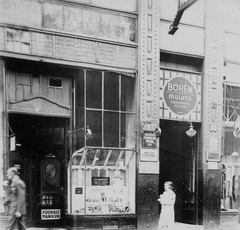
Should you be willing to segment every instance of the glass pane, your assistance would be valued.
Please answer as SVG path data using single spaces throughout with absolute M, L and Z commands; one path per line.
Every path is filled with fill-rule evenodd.
M 107 112 L 105 112 L 104 115 L 104 146 L 107 147 L 119 147 L 119 113 Z
M 124 148 L 135 148 L 136 142 L 135 134 L 136 128 L 136 115 L 134 114 L 121 114 L 121 147 Z
M 135 78 L 133 78 L 122 76 L 121 79 L 121 111 L 135 111 L 135 104 L 134 100 L 135 88 Z
M 11 29 L 6 29 L 6 32 L 7 40 L 13 40 L 13 30 Z
M 7 41 L 6 49 L 10 51 L 13 51 L 13 42 L 11 41 Z
M 13 40 L 16 41 L 20 41 L 20 37 L 21 31 L 13 30 Z
M 25 43 L 30 43 L 30 33 L 27 31 L 22 31 L 21 41 Z
M 103 214 L 122 214 L 135 213 L 135 194 L 136 172 L 136 165 L 135 152 L 131 151 L 106 149 L 86 149 L 86 159 L 87 165 L 83 167 L 75 165 L 69 165 L 68 172 L 69 182 L 71 180 L 72 188 L 72 192 L 67 195 L 70 197 L 70 205 L 68 207 L 68 212 L 75 215 L 88 214 L 96 215 Z M 72 159 L 71 163 L 74 163 L 74 159 Z M 70 170 L 72 170 L 72 174 L 69 174 Z M 84 199 L 85 195 L 87 199 Z
M 102 74 L 101 72 L 93 71 L 87 71 L 86 86 L 86 107 L 89 108 L 96 108 L 101 109 L 102 107 Z
M 117 164 L 117 160 L 119 155 L 119 150 L 113 150 L 112 149 L 111 154 L 107 163 L 107 166 L 115 166 Z
M 14 50 L 12 51 L 19 52 L 21 51 L 20 47 L 21 43 L 19 42 L 14 42 Z
M 24 53 L 29 54 L 30 52 L 30 48 L 29 44 L 22 43 L 21 46 L 21 52 Z
M 98 111 L 86 111 L 86 125 L 89 126 L 90 130 L 92 131 L 93 137 L 92 139 L 86 141 L 87 145 L 90 146 L 102 146 L 102 112 Z
M 119 110 L 119 75 L 115 73 L 105 73 L 104 78 L 104 109 L 113 110 Z

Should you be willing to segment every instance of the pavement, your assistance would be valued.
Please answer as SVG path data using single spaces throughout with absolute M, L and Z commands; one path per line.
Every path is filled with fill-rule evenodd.
M 187 224 L 176 222 L 172 228 L 172 230 L 204 230 L 202 225 L 195 225 Z M 228 225 L 222 226 L 220 226 L 215 229 L 210 229 L 213 230 L 240 230 L 240 223 L 239 225 L 231 226 L 226 226 Z M 68 230 L 64 228 L 58 228 L 54 227 L 50 228 L 44 228 L 34 227 L 30 227 L 26 229 L 29 230 Z M 0 230 L 3 230 L 5 228 L 5 224 L 4 224 L 0 222 Z

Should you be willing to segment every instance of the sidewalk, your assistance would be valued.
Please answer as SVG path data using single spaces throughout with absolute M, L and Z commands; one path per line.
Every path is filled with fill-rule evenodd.
M 173 227 L 173 230 L 203 230 L 203 226 L 199 225 L 186 224 L 182 223 L 176 222 Z

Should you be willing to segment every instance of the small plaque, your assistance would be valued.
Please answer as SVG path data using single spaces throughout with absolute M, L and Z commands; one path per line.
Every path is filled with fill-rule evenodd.
M 79 187 L 75 188 L 75 194 L 82 194 L 83 190 L 82 187 Z
M 60 219 L 61 215 L 61 210 L 59 209 L 42 209 L 41 212 L 41 220 L 51 220 Z
M 219 152 L 209 151 L 207 153 L 207 161 L 220 161 L 220 153 Z
M 140 154 L 140 160 L 143 161 L 158 161 L 158 150 L 156 149 L 141 149 Z
M 92 177 L 92 186 L 109 186 L 110 184 L 110 178 L 108 177 Z

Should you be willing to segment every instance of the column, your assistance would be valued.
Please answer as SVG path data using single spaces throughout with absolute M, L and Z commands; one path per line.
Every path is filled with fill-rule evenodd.
M 143 130 L 154 131 L 159 124 L 159 90 L 160 54 L 159 42 L 160 42 L 159 36 L 160 22 L 160 0 L 139 0 L 139 53 L 139 87 L 140 91 L 139 110 L 139 146 L 138 150 L 139 155 L 138 162 L 137 201 L 138 230 L 145 230 L 149 229 L 153 230 L 157 229 L 159 213 L 159 204 L 157 201 L 159 192 L 159 139 L 156 140 L 156 149 L 151 150 L 158 158 L 154 160 L 147 162 L 142 159 L 141 155 L 143 152 L 141 141 L 142 141 Z

